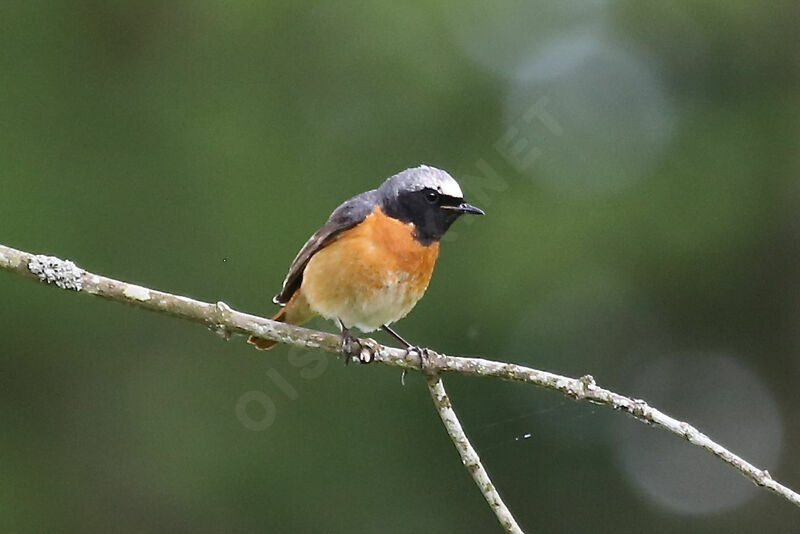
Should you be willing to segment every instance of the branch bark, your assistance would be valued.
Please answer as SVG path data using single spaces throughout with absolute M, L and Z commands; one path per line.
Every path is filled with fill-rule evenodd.
M 63 289 L 99 296 L 114 301 L 126 303 L 205 325 L 213 331 L 226 338 L 235 333 L 262 337 L 299 347 L 312 348 L 339 353 L 340 336 L 272 321 L 266 318 L 235 311 L 222 302 L 208 303 L 112 279 L 88 272 L 67 261 L 50 256 L 35 255 L 0 245 L 0 269 L 43 281 Z M 492 377 L 531 384 L 563 393 L 577 400 L 586 400 L 628 413 L 638 419 L 672 433 L 704 449 L 732 467 L 757 485 L 766 488 L 800 508 L 800 495 L 772 478 L 768 471 L 758 468 L 711 439 L 691 425 L 673 418 L 646 403 L 599 387 L 590 375 L 576 379 L 519 365 L 478 358 L 451 356 L 428 351 L 424 367 L 431 376 L 449 372 L 475 376 Z M 421 363 L 419 354 L 381 345 L 373 340 L 363 340 L 374 352 L 376 362 L 418 372 Z M 432 395 L 437 399 L 439 387 L 431 386 Z M 495 497 L 483 492 L 490 505 Z M 451 432 L 451 437 L 461 453 L 456 437 Z
M 441 379 L 438 375 L 428 375 L 426 379 L 435 406 L 445 427 L 461 457 L 463 464 L 484 496 L 488 504 L 507 533 L 514 534 L 524 534 L 500 496 L 481 462 L 478 454 L 469 441 L 452 406 Z

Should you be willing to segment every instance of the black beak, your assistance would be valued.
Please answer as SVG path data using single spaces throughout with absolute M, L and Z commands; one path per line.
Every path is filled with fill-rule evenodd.
M 452 209 L 461 213 L 468 214 L 485 215 L 484 211 L 466 202 L 462 202 L 462 203 L 456 206 L 449 207 Z

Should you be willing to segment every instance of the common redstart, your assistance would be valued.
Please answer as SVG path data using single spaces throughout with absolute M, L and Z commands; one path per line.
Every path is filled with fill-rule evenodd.
M 348 330 L 354 326 L 366 333 L 381 328 L 403 344 L 408 350 L 416 349 L 388 326 L 407 315 L 426 291 L 439 251 L 441 237 L 461 214 L 485 214 L 482 210 L 465 202 L 459 185 L 446 171 L 423 165 L 400 172 L 386 180 L 380 187 L 354 196 L 335 209 L 327 221 L 306 243 L 294 259 L 280 291 L 272 300 L 283 307 L 272 319 L 300 326 L 316 315 L 338 322 L 342 335 L 342 352 L 348 357 L 360 353 L 360 343 Z M 263 351 L 272 348 L 276 341 L 251 336 L 247 341 Z M 366 363 L 372 357 L 360 355 L 360 359 Z

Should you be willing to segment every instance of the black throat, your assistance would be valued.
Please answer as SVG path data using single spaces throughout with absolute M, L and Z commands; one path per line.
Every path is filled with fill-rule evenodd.
M 386 214 L 405 223 L 413 223 L 415 228 L 413 233 L 415 239 L 425 246 L 439 241 L 453 223 L 462 214 L 457 211 L 449 209 L 443 209 L 440 205 L 436 205 L 426 202 L 425 198 L 417 192 L 401 192 L 400 194 L 389 199 L 385 199 L 382 206 Z M 444 197 L 445 201 L 460 202 L 460 199 L 451 199 Z

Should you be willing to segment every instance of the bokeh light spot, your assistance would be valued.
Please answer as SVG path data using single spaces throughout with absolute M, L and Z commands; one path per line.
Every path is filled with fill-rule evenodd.
M 654 406 L 681 420 L 689 422 L 713 439 L 760 467 L 775 468 L 782 449 L 783 424 L 776 401 L 763 381 L 731 355 L 695 353 L 685 355 L 655 358 L 635 379 L 631 389 Z M 709 514 L 724 511 L 742 504 L 759 493 L 759 489 L 738 473 L 701 449 L 664 432 L 659 432 L 631 420 L 623 420 L 618 425 L 612 440 L 620 466 L 630 484 L 656 505 L 683 514 Z

